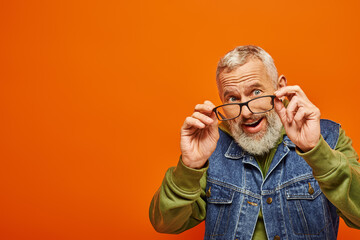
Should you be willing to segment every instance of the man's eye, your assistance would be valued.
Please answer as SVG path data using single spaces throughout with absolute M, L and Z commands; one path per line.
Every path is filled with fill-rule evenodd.
M 237 101 L 237 98 L 235 97 L 230 97 L 229 100 L 229 102 L 232 102 Z
M 261 92 L 260 90 L 255 90 L 253 91 L 254 95 L 258 95 L 262 93 Z

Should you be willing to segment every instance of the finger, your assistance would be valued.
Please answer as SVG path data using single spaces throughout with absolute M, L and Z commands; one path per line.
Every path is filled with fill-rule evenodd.
M 210 106 L 212 109 L 216 107 L 215 106 L 211 101 L 207 100 L 206 101 L 205 99 L 204 104 Z
M 293 121 L 293 118 L 297 111 L 298 111 L 299 107 L 299 103 L 298 98 L 294 97 L 293 97 L 291 101 L 289 103 L 286 109 L 287 117 L 287 121 L 289 122 Z
M 301 97 L 305 97 L 306 99 L 306 96 L 302 89 L 299 86 L 295 85 L 293 86 L 286 86 L 282 88 L 281 88 L 274 92 L 275 95 L 279 98 L 285 96 L 289 98 L 290 101 L 293 96 L 297 95 Z
M 183 127 L 182 127 L 184 130 L 192 128 L 202 129 L 206 127 L 207 126 L 198 119 L 191 117 L 187 117 L 184 122 Z
M 194 109 L 194 111 L 200 112 L 208 115 L 211 115 L 212 111 L 214 107 L 212 105 L 208 104 L 197 104 Z
M 305 120 L 306 115 L 306 111 L 305 108 L 299 108 L 295 115 L 293 119 L 296 125 L 299 129 L 301 128 L 306 119 Z
M 213 121 L 212 125 L 214 125 L 218 126 L 219 125 L 219 121 L 215 113 L 216 112 L 213 112 L 210 117 L 211 117 Z
M 192 115 L 192 117 L 197 119 L 199 120 L 206 125 L 209 125 L 213 123 L 214 121 L 214 119 L 210 117 L 199 112 L 194 112 Z
M 274 103 L 275 112 L 277 113 L 280 119 L 284 126 L 285 126 L 286 123 L 287 125 L 287 118 L 286 109 L 283 103 L 277 98 L 275 98 Z
M 212 129 L 217 129 L 219 124 L 219 121 L 216 116 L 215 112 L 212 112 L 211 116 L 209 116 L 213 119 L 213 123 L 210 125 L 214 128 Z
M 210 117 L 213 119 L 216 126 L 218 125 L 218 120 L 214 111 L 212 110 L 216 107 L 211 101 L 207 100 L 203 102 L 205 103 L 204 104 L 210 107 L 211 107 L 211 112 Z
M 198 119 L 207 126 L 211 126 L 214 129 L 218 128 L 219 122 L 216 116 L 215 112 L 213 112 L 208 116 L 199 112 L 194 112 L 192 116 Z

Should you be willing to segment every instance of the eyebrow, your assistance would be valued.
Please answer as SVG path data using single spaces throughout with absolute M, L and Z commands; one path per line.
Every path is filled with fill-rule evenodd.
M 225 90 L 223 95 L 225 99 L 228 95 L 240 94 L 238 92 L 238 90 L 234 91 L 229 90 Z
M 246 88 L 257 87 L 264 87 L 264 85 L 263 84 L 259 82 L 254 82 L 256 83 L 252 83 L 248 86 L 246 86 Z
M 260 87 L 264 88 L 264 85 L 261 83 L 257 81 L 258 82 L 250 83 L 247 87 L 246 85 L 246 90 L 247 92 L 248 88 Z M 235 90 L 237 91 L 225 90 L 223 95 L 225 99 L 228 95 L 239 94 L 238 89 Z

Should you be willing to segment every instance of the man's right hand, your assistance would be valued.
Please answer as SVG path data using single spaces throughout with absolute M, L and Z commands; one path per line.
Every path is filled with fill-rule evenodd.
M 182 154 L 182 160 L 184 164 L 188 167 L 198 169 L 203 167 L 207 160 L 215 150 L 219 137 L 218 126 L 218 121 L 215 114 L 212 110 L 215 106 L 211 101 L 205 101 L 204 104 L 199 104 L 195 106 L 195 110 L 192 116 L 186 118 L 184 123 L 181 129 L 181 134 L 180 147 Z

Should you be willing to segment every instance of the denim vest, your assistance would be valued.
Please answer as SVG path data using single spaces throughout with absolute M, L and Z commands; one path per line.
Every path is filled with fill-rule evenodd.
M 207 173 L 206 198 L 207 204 L 207 213 L 205 225 L 205 235 L 204 239 L 221 240 L 237 239 L 242 240 L 251 240 L 261 207 L 268 239 L 286 239 L 290 240 L 297 239 L 327 239 L 331 240 L 337 238 L 339 219 L 334 205 L 327 200 L 313 176 L 311 167 L 295 152 L 295 146 L 285 134 L 283 141 L 278 147 L 264 180 L 261 171 L 254 157 L 244 152 L 232 138 L 220 130 L 220 137 L 216 149 L 209 160 L 209 167 Z M 337 145 L 340 125 L 329 120 L 321 120 L 321 134 L 332 149 Z

